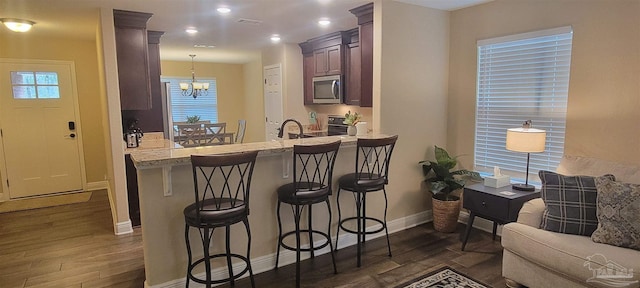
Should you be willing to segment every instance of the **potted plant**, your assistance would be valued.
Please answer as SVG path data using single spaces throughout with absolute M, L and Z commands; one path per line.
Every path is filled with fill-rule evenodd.
M 355 126 L 360 120 L 362 115 L 355 112 L 352 115 L 350 109 L 346 115 L 345 113 L 345 119 L 342 124 L 348 124 L 347 133 L 350 136 L 354 136 L 357 134 L 357 130 Z
M 460 210 L 460 197 L 451 194 L 457 190 L 463 188 L 467 179 L 478 181 L 482 179 L 478 173 L 464 169 L 452 171 L 457 165 L 457 157 L 451 157 L 445 149 L 435 146 L 435 161 L 426 160 L 418 163 L 422 165 L 425 181 L 432 193 L 434 226 L 436 231 L 449 233 L 455 231 Z
M 200 122 L 200 116 L 196 115 L 192 116 L 187 116 L 187 121 L 185 122 L 192 124 L 194 124 L 198 122 L 199 120 Z

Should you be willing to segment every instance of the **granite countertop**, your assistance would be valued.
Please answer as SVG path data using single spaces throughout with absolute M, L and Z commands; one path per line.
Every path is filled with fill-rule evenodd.
M 139 147 L 132 148 L 128 148 L 125 142 L 123 140 L 124 153 L 129 154 L 135 151 L 147 150 L 152 149 L 163 149 L 178 148 L 182 148 L 182 146 L 178 144 L 167 139 L 163 139 L 163 132 L 148 132 L 150 133 L 145 133 L 141 140 Z
M 290 139 L 278 141 L 261 142 L 197 147 L 176 149 L 172 148 L 144 149 L 139 149 L 131 152 L 131 157 L 137 169 L 156 168 L 164 166 L 183 165 L 190 165 L 190 155 L 211 155 L 233 153 L 260 150 L 259 156 L 266 156 L 293 150 L 293 145 L 318 144 L 328 143 L 339 140 L 343 141 L 341 147 L 345 147 L 356 146 L 357 138 L 379 138 L 386 137 L 389 135 L 377 134 L 362 136 L 337 136 L 317 137 L 298 139 Z

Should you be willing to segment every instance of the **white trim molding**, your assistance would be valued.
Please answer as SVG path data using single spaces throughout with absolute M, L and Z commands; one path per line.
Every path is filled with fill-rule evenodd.
M 109 184 L 107 180 L 103 181 L 91 182 L 87 183 L 86 188 L 85 190 L 88 191 L 105 190 L 109 188 Z
M 124 222 L 120 222 L 116 223 L 115 230 L 115 235 L 121 235 L 133 233 L 133 231 L 132 224 L 130 220 L 128 220 Z
M 433 218 L 431 209 L 415 214 L 393 220 L 387 222 L 388 228 L 390 234 L 411 228 L 424 223 L 431 222 Z M 277 254 L 272 254 L 266 255 L 251 259 L 252 267 L 254 275 L 274 269 Z M 185 286 L 186 278 L 181 278 L 160 284 L 151 286 L 145 281 L 144 288 L 181 288 Z M 356 238 L 354 234 L 342 232 L 338 241 L 340 249 L 351 246 L 356 244 Z M 280 255 L 279 266 L 282 267 L 289 264 L 295 263 L 295 252 L 283 249 Z M 217 279 L 226 277 L 228 273 L 226 267 L 223 267 L 212 270 L 212 278 Z M 233 267 L 234 272 L 239 272 L 245 268 L 244 263 L 235 263 Z M 384 231 L 367 236 L 367 240 L 385 236 Z M 329 246 L 315 252 L 316 256 L 329 253 Z M 380 224 L 367 227 L 367 230 L 373 231 L 380 228 Z M 190 287 L 205 287 L 205 285 L 199 284 L 191 281 Z M 303 252 L 301 260 L 309 259 L 309 254 Z M 320 240 L 313 244 L 318 245 L 323 244 L 325 240 Z M 196 274 L 195 277 L 204 278 L 204 273 Z M 247 273 L 240 278 L 249 277 Z M 331 241 L 335 244 L 335 236 Z M 305 249 L 308 245 L 302 247 Z

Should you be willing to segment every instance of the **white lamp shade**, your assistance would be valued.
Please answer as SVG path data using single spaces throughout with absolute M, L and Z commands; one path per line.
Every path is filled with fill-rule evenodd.
M 209 84 L 210 83 L 206 82 L 201 83 L 203 84 L 203 88 L 206 90 L 210 89 L 209 88 Z
M 189 84 L 187 83 L 179 83 L 181 90 L 188 90 L 189 88 Z
M 546 135 L 546 131 L 538 129 L 530 128 L 512 128 L 507 130 L 506 141 L 506 149 L 511 151 L 532 153 L 535 152 L 543 152 L 545 149 Z
M 202 89 L 202 85 L 203 87 L 202 83 L 197 82 L 193 82 L 192 85 L 193 85 L 193 89 L 199 90 Z

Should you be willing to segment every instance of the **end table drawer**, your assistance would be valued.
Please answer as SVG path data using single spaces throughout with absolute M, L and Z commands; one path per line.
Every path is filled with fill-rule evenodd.
M 493 218 L 497 220 L 504 221 L 508 219 L 508 212 L 509 200 L 505 198 L 483 193 L 467 190 L 465 190 L 463 197 L 463 207 L 472 211 L 478 215 L 487 216 L 485 217 Z

